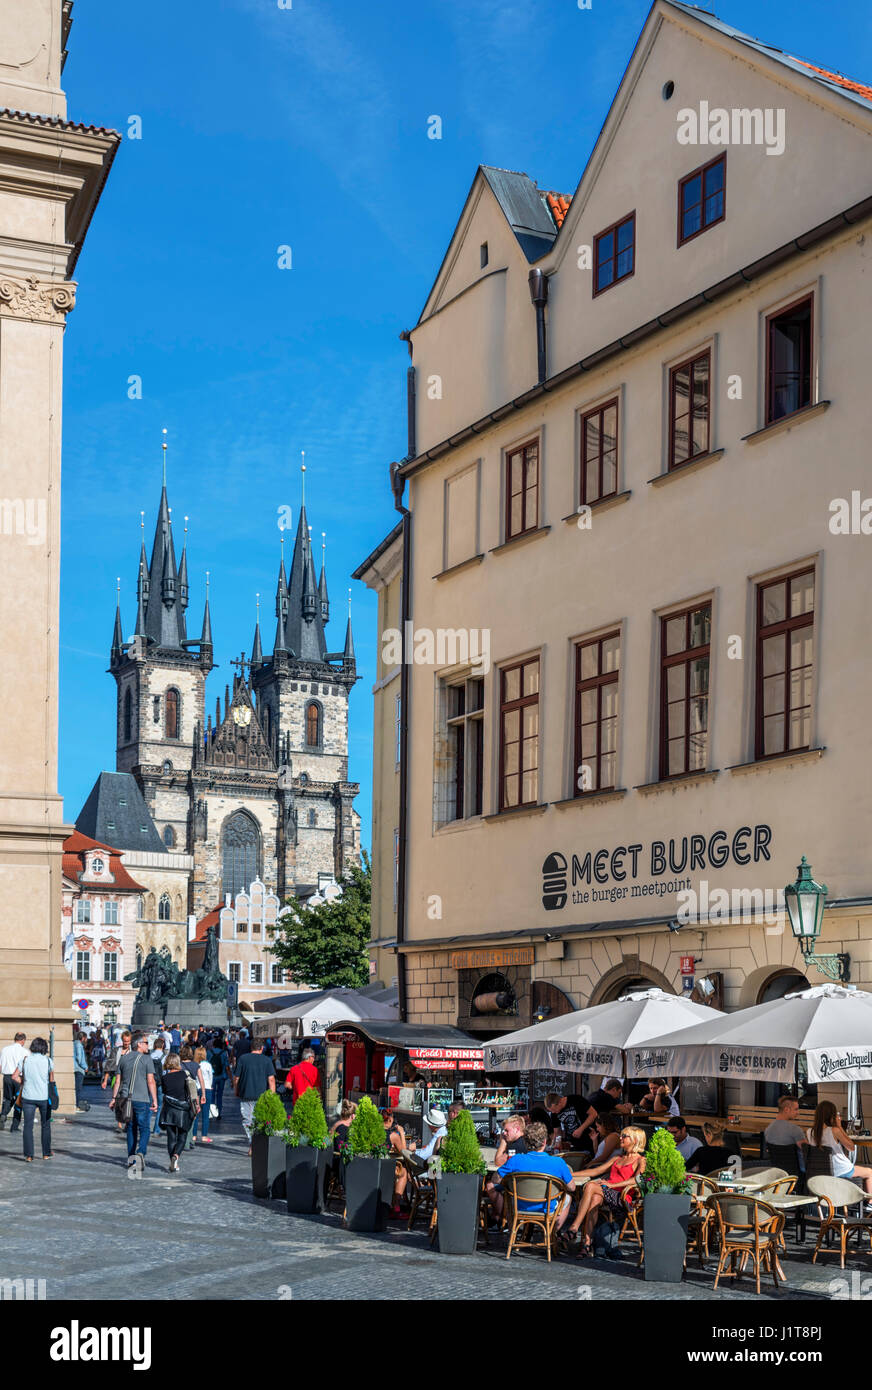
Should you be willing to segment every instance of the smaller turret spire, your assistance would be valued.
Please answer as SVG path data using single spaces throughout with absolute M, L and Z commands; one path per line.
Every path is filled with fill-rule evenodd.
M 326 533 L 322 531 L 322 564 L 318 587 L 318 591 L 322 621 L 325 625 L 329 620 L 329 602 L 326 577 Z
M 187 609 L 189 596 L 187 561 L 186 547 L 187 548 L 188 518 L 187 514 L 184 518 L 184 538 L 183 549 L 179 567 L 178 582 L 180 603 L 183 610 Z
M 352 592 L 350 588 L 348 590 L 348 616 L 343 661 L 344 665 L 352 668 L 356 668 L 356 661 L 353 640 L 351 614 L 351 602 Z
M 200 644 L 200 661 L 206 659 L 211 663 L 213 644 L 211 623 L 209 593 L 210 583 L 210 572 L 206 570 L 206 593 L 204 613 Z
M 122 659 L 124 654 L 124 647 L 120 611 L 120 591 L 121 581 L 119 576 L 116 581 L 116 610 L 112 644 L 111 653 L 111 660 L 112 664 Z
M 256 593 L 256 624 L 252 647 L 252 652 L 250 664 L 250 668 L 252 673 L 263 665 L 263 656 L 259 620 L 260 598 L 260 594 Z

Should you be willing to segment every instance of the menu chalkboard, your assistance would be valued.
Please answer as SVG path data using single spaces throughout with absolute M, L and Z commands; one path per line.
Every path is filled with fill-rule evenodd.
M 576 1094 L 583 1090 L 582 1074 L 550 1069 L 538 1069 L 533 1071 L 521 1071 L 520 1076 L 520 1085 L 522 1092 L 526 1091 L 528 1098 L 528 1109 L 541 1102 L 550 1091 L 561 1095 Z
M 682 1077 L 676 1084 L 678 1093 L 676 1098 L 683 1113 L 693 1114 L 714 1115 L 722 1113 L 719 1103 L 720 1098 L 719 1091 L 720 1083 L 718 1078 L 710 1077 Z

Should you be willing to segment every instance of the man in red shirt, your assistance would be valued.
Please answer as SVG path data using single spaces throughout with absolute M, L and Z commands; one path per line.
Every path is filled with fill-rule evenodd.
M 285 1089 L 291 1092 L 292 1102 L 295 1105 L 300 1096 L 309 1088 L 318 1086 L 319 1074 L 314 1062 L 314 1050 L 308 1047 L 303 1051 L 301 1061 L 289 1070 L 286 1078 Z

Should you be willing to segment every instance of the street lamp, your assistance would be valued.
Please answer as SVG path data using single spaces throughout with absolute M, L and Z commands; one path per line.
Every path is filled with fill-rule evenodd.
M 836 981 L 844 981 L 849 979 L 850 956 L 846 953 L 818 954 L 813 950 L 820 933 L 828 890 L 827 886 L 819 884 L 812 878 L 810 866 L 804 855 L 797 870 L 798 879 L 783 890 L 791 928 L 806 962 L 814 964 L 823 974 Z

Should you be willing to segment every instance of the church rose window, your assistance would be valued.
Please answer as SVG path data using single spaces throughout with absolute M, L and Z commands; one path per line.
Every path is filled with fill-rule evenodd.
M 244 892 L 259 874 L 259 835 L 257 825 L 250 816 L 241 811 L 232 815 L 225 825 L 223 835 L 223 850 L 222 895 L 230 894 L 233 899 L 239 892 Z

